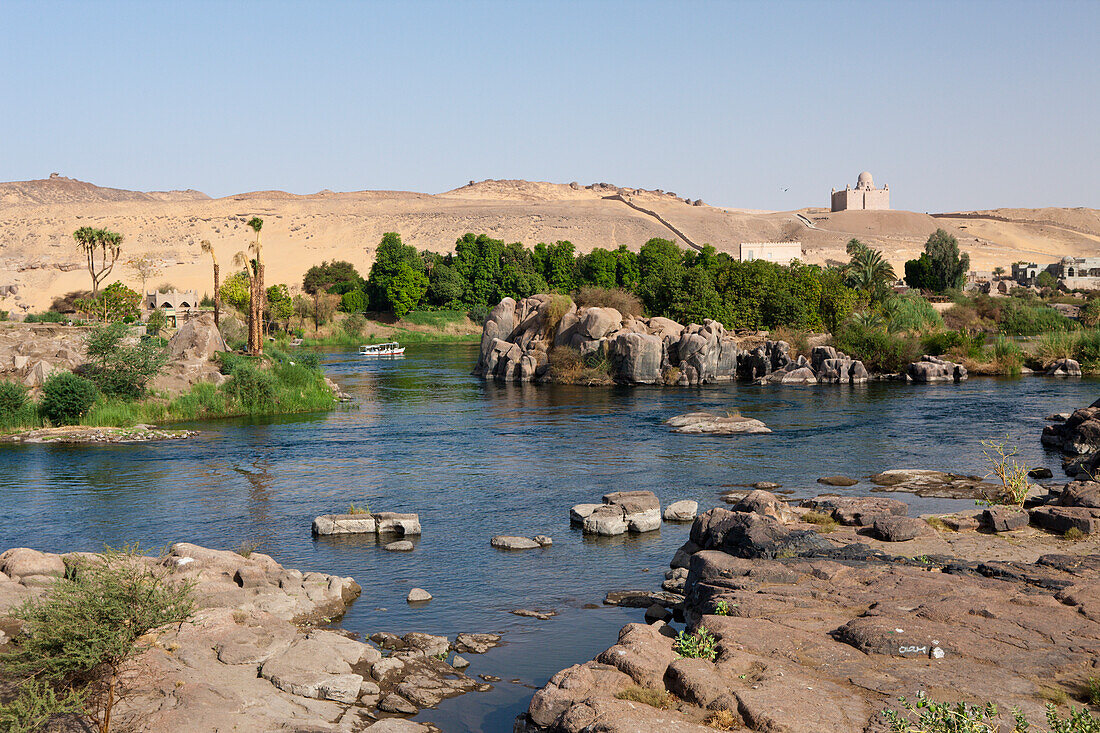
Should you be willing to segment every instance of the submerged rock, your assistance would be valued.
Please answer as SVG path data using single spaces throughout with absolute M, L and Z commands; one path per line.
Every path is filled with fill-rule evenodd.
M 534 540 L 522 537 L 514 536 L 502 536 L 494 536 L 491 540 L 491 546 L 498 549 L 509 550 L 537 549 L 542 546 Z
M 762 421 L 738 415 L 731 415 L 721 416 L 706 412 L 695 412 L 674 417 L 667 420 L 665 424 L 673 428 L 673 432 L 691 434 L 710 434 L 721 435 L 744 434 L 759 434 L 772 432 Z

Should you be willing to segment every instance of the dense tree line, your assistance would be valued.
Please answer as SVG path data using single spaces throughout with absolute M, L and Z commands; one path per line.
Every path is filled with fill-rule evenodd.
M 786 326 L 809 330 L 836 329 L 868 295 L 848 282 L 852 274 L 838 268 L 826 268 L 794 262 L 787 266 L 761 261 L 741 262 L 708 246 L 701 251 L 685 250 L 672 241 L 654 237 L 636 253 L 621 245 L 616 251 L 599 248 L 579 256 L 571 242 L 540 243 L 532 249 L 471 233 L 457 240 L 454 252 L 443 255 L 414 249 L 402 243 L 399 234 L 387 233 L 377 248 L 374 264 L 365 279 L 348 262 L 325 262 L 307 271 L 302 288 L 308 293 L 325 292 L 341 296 L 341 310 L 391 312 L 400 317 L 415 308 L 463 309 L 482 313 L 505 297 L 519 299 L 545 291 L 568 293 L 583 287 L 618 288 L 637 295 L 649 315 L 667 317 L 683 322 L 700 322 L 708 317 L 721 322 L 728 328 L 765 329 Z

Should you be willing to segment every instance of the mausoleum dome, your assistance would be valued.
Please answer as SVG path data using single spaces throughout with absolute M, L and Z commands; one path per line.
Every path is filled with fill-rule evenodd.
M 860 173 L 857 180 L 857 184 L 865 184 L 869 187 L 873 187 L 873 178 L 871 172 L 865 171 Z

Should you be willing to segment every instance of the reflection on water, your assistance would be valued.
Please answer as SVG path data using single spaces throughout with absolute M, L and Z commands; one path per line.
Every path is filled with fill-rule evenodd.
M 0 446 L 0 547 L 23 545 L 50 551 L 91 550 L 135 540 L 156 546 L 179 540 L 232 549 L 249 540 L 288 566 L 354 576 L 365 590 L 342 624 L 358 632 L 417 630 L 451 635 L 463 631 L 504 631 L 510 645 L 473 659 L 472 674 L 490 673 L 540 686 L 552 672 L 589 657 L 614 641 L 614 629 L 641 613 L 616 609 L 584 610 L 612 588 L 657 587 L 675 549 L 687 539 L 687 525 L 665 525 L 657 534 L 592 541 L 568 526 L 568 507 L 619 489 L 651 489 L 665 502 L 685 498 L 713 507 L 723 487 L 761 480 L 777 481 L 799 498 L 820 492 L 815 478 L 836 473 L 860 477 L 889 468 L 913 467 L 984 473 L 978 450 L 979 438 L 1006 434 L 1020 444 L 1025 461 L 1059 470 L 1057 456 L 1043 452 L 1037 440 L 1045 415 L 1093 402 L 1098 381 L 973 379 L 960 385 L 873 384 L 782 388 L 729 384 L 696 389 L 558 387 L 486 384 L 470 376 L 476 345 L 413 345 L 404 360 L 364 360 L 353 354 L 332 354 L 325 366 L 359 406 L 327 414 L 203 423 L 201 437 L 179 443 L 76 446 Z M 383 510 L 419 512 L 424 531 L 413 553 L 386 553 L 373 538 L 312 540 L 309 525 L 316 514 L 344 511 L 352 503 Z M 426 716 L 452 730 L 506 730 L 531 689 L 502 682 L 493 692 L 454 699 Z M 698 409 L 739 411 L 765 421 L 775 432 L 769 435 L 707 437 L 672 434 L 660 423 L 675 414 Z M 488 547 L 492 534 L 552 535 L 553 547 L 507 554 Z M 563 611 L 551 621 L 524 620 L 506 612 L 524 606 Z M 973 503 L 903 497 L 920 511 L 968 506 Z M 414 610 L 403 599 L 412 586 L 427 588 L 435 600 Z M 839 491 L 865 493 L 866 484 Z

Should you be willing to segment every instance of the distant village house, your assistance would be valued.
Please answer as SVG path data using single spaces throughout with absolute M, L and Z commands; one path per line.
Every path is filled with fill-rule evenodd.
M 755 260 L 762 260 L 788 266 L 793 260 L 802 260 L 803 254 L 802 245 L 800 241 L 792 242 L 740 242 L 739 259 L 744 262 Z
M 1078 257 L 1066 256 L 1059 261 L 1043 267 L 1034 263 L 1016 263 L 1012 265 L 1012 278 L 1022 286 L 1034 286 L 1041 272 L 1048 272 L 1058 281 L 1059 285 L 1069 290 L 1078 289 L 1087 290 L 1100 288 L 1100 257 Z

